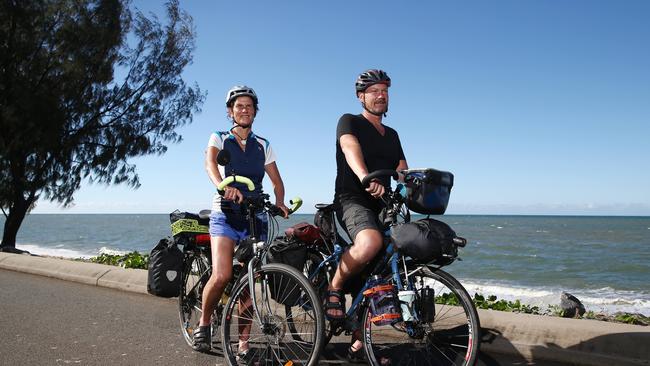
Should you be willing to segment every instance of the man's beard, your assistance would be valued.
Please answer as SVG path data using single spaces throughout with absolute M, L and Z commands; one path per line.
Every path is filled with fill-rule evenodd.
M 388 112 L 388 103 L 380 104 L 378 105 L 376 104 L 370 108 L 364 103 L 364 108 L 370 113 L 377 116 L 381 116 Z

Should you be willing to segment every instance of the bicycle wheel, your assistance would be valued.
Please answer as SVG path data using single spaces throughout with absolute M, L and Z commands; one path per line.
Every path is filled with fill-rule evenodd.
M 303 275 L 307 278 L 311 285 L 315 290 L 322 304 L 327 293 L 327 289 L 333 273 L 332 269 L 328 266 L 323 266 L 316 274 L 316 270 L 323 260 L 322 255 L 317 251 L 312 249 L 308 249 L 305 264 L 303 270 Z M 285 306 L 285 313 L 288 320 L 288 325 L 292 335 L 296 340 L 301 341 L 303 332 L 299 329 L 296 329 L 296 325 L 305 324 L 310 313 L 302 311 L 298 314 L 292 313 L 292 306 Z M 325 334 L 324 345 L 326 345 L 331 337 L 331 331 L 329 331 L 329 322 L 325 322 Z M 315 274 L 310 281 L 309 278 L 313 272 Z
M 324 299 L 327 293 L 329 283 L 334 274 L 335 269 L 328 265 L 329 266 L 323 266 L 314 276 L 310 282 L 318 294 L 320 298 Z M 323 261 L 323 255 L 318 251 L 314 249 L 308 249 L 305 264 L 303 270 L 303 274 L 307 279 L 312 275 Z
M 477 311 L 468 293 L 453 276 L 441 270 L 432 271 L 427 267 L 409 277 L 415 288 L 415 297 L 411 311 L 416 319 L 406 322 L 401 320 L 390 325 L 375 326 L 370 319 L 372 315 L 369 307 L 364 312 L 362 323 L 367 356 L 370 364 L 375 365 L 395 364 L 404 365 L 473 365 L 478 351 L 480 326 Z
M 316 365 L 321 352 L 324 320 L 319 298 L 307 280 L 299 271 L 282 264 L 265 264 L 254 273 L 256 302 L 253 306 L 249 290 L 248 276 L 244 276 L 236 285 L 224 310 L 222 322 L 224 356 L 230 365 L 248 365 L 252 364 L 267 365 Z M 254 308 L 259 310 L 257 315 Z
M 201 253 L 194 252 L 187 255 L 184 260 L 180 293 L 178 297 L 181 332 L 188 345 L 192 346 L 193 342 L 193 331 L 198 326 L 202 311 L 202 291 L 211 274 L 211 268 L 208 259 Z M 213 337 L 217 334 L 217 342 L 219 338 L 213 323 Z M 212 321 L 216 320 L 214 316 Z

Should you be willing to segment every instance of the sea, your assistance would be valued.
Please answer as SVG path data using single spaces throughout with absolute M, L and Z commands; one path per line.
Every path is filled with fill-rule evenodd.
M 445 222 L 469 242 L 460 251 L 460 259 L 445 268 L 460 280 L 470 294 L 496 295 L 498 299 L 521 302 L 545 310 L 551 305 L 559 305 L 561 293 L 566 292 L 578 298 L 585 306 L 587 310 L 611 315 L 617 312 L 639 313 L 650 317 L 650 217 L 540 216 L 463 215 L 446 215 L 434 217 Z M 33 254 L 71 258 L 88 258 L 103 253 L 116 254 L 134 251 L 147 254 L 161 239 L 170 235 L 169 214 L 31 214 L 26 217 L 17 237 L 17 247 Z M 295 214 L 289 220 L 279 219 L 279 232 L 298 222 L 313 222 L 313 214 Z M 4 228 L 4 216 L 0 221 L 0 228 Z

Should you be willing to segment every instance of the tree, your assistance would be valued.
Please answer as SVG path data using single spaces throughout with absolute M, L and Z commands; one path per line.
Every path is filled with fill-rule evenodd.
M 167 3 L 168 23 L 163 26 L 154 15 L 147 17 L 138 11 L 131 12 L 128 0 L 7 0 L 0 3 L 0 206 L 6 218 L 0 251 L 15 251 L 16 236 L 24 218 L 39 198 L 56 201 L 67 207 L 73 202 L 73 195 L 83 181 L 105 184 L 127 184 L 137 189 L 139 182 L 135 166 L 127 161 L 134 156 L 165 153 L 167 143 L 178 143 L 182 137 L 173 131 L 178 127 L 191 122 L 194 111 L 198 112 L 205 98 L 198 86 L 188 87 L 181 77 L 182 70 L 192 61 L 195 34 L 191 17 L 180 9 L 177 0 Z

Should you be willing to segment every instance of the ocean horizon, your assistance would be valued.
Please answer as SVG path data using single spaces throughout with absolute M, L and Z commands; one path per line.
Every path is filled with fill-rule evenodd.
M 460 259 L 444 269 L 456 276 L 471 294 L 480 293 L 512 301 L 517 299 L 545 310 L 547 305 L 558 305 L 561 292 L 568 292 L 579 298 L 588 310 L 610 314 L 620 311 L 650 315 L 650 216 L 554 215 L 470 215 L 451 214 L 433 217 L 449 224 L 458 234 L 468 240 L 467 246 L 460 249 Z M 170 235 L 169 214 L 76 214 L 53 213 L 49 214 L 31 214 L 27 216 L 18 234 L 16 246 L 33 254 L 72 258 L 87 258 L 104 253 L 149 252 L 159 240 Z M 313 214 L 295 214 L 289 220 L 279 219 L 280 234 L 288 227 L 299 222 L 313 222 Z M 0 222 L 4 231 L 4 216 Z

